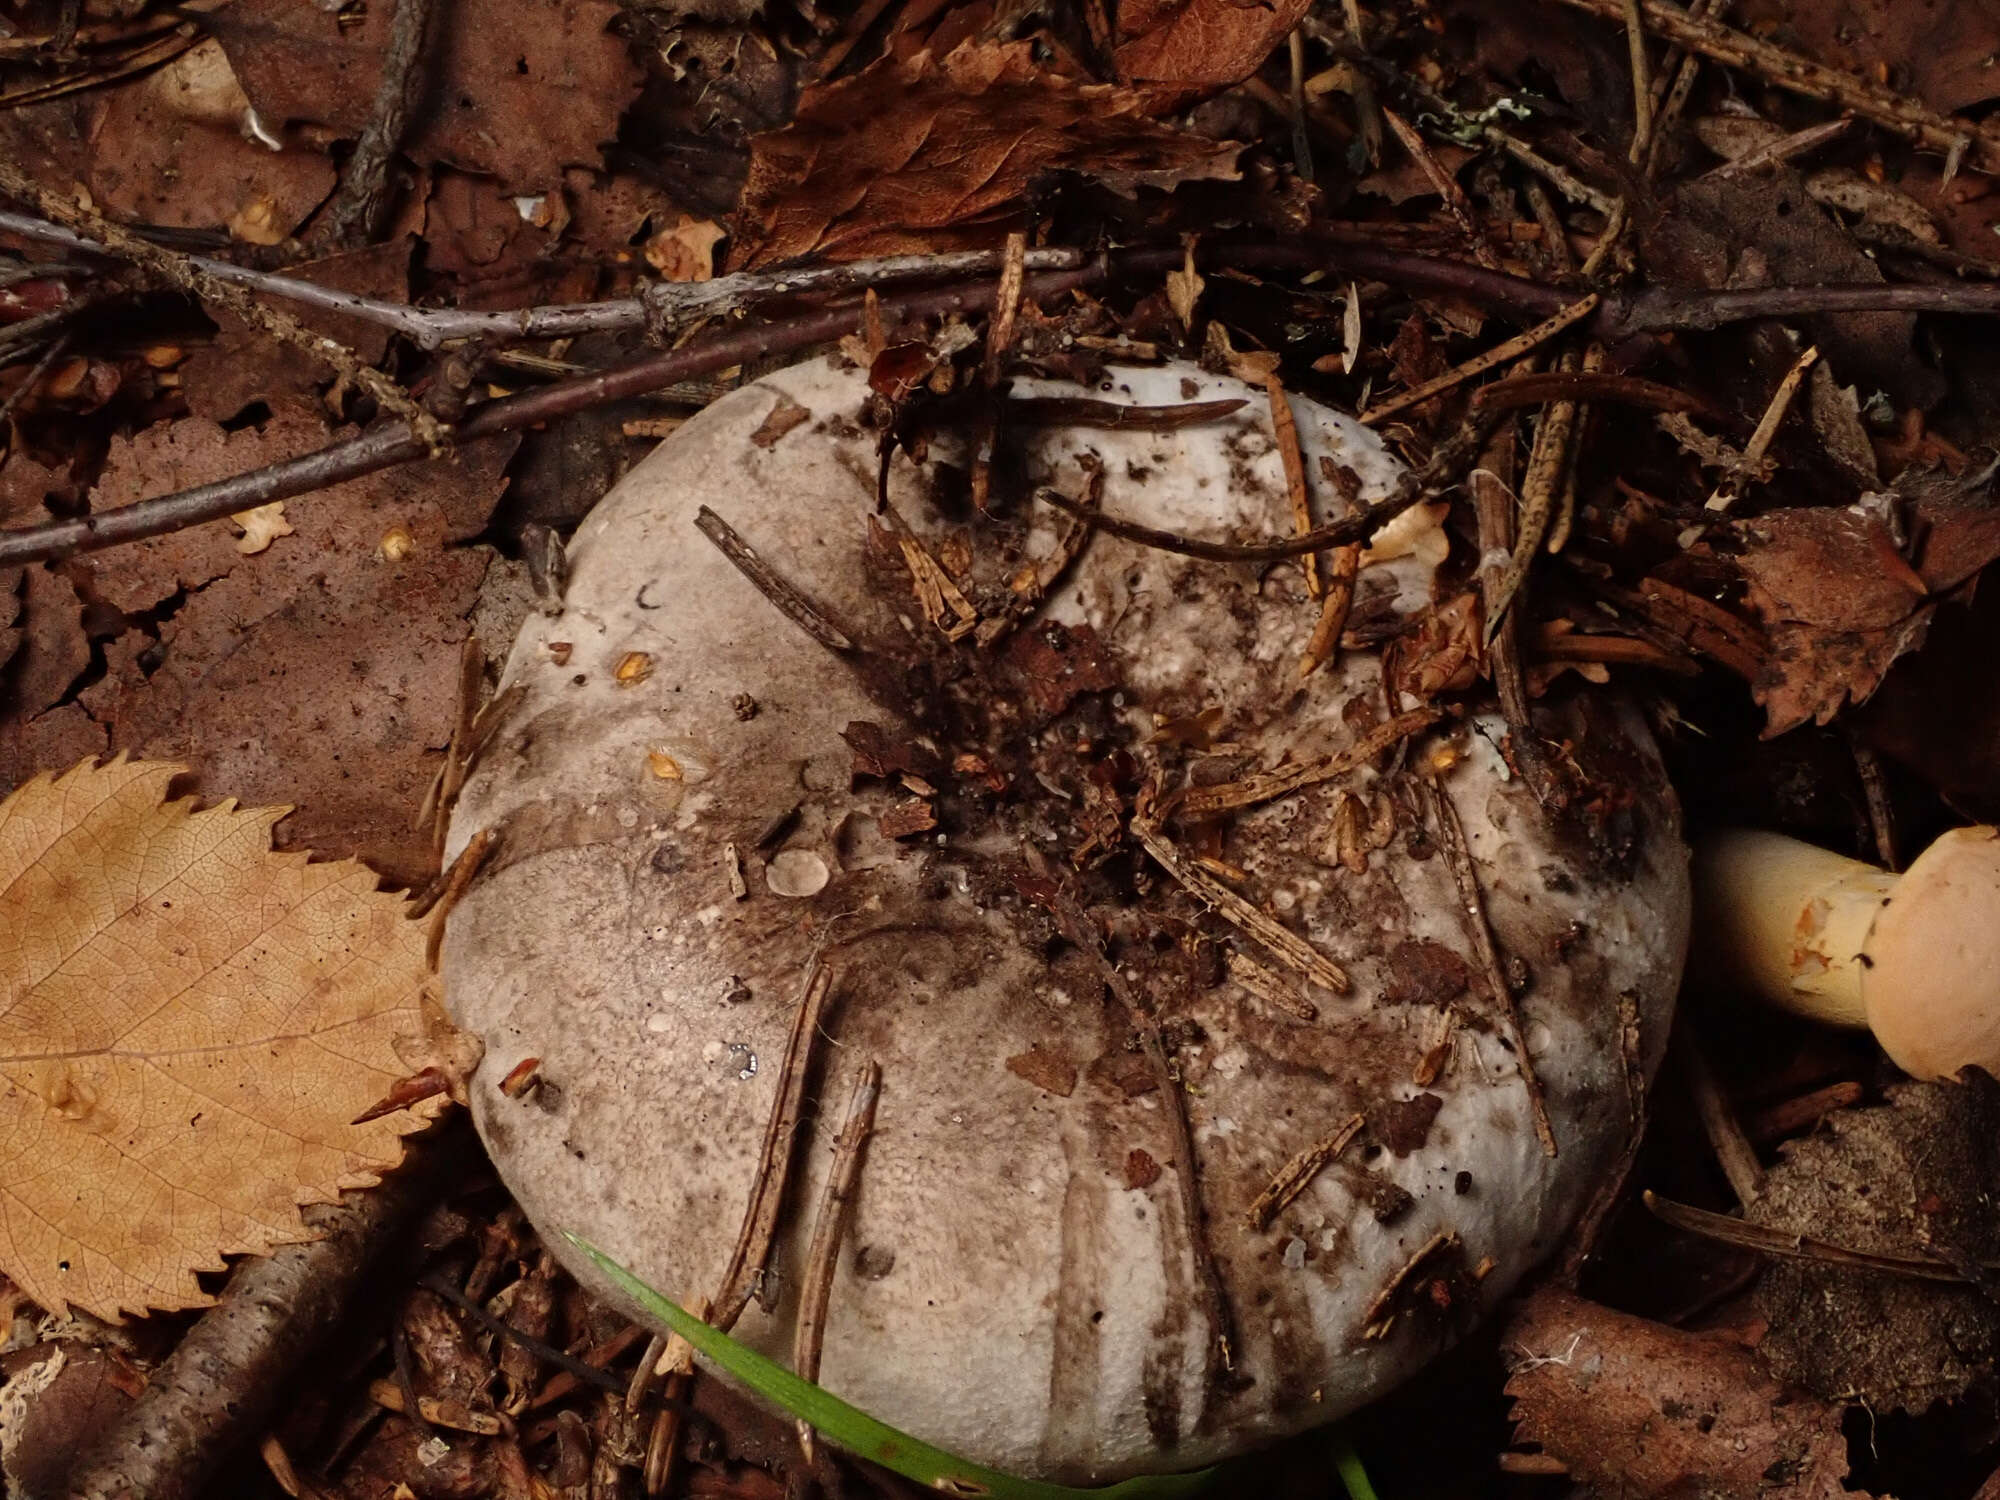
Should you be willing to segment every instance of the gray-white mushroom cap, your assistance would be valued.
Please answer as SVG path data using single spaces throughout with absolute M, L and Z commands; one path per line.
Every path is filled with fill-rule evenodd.
M 877 450 L 862 374 L 829 359 L 784 369 L 720 400 L 678 430 L 601 501 L 572 539 L 564 612 L 524 626 L 501 683 L 512 704 L 459 799 L 449 853 L 490 829 L 497 851 L 452 915 L 442 958 L 449 1006 L 486 1044 L 473 1113 L 501 1175 L 559 1255 L 573 1230 L 685 1305 L 715 1291 L 743 1220 L 788 1031 L 814 956 L 838 973 L 811 1095 L 818 1103 L 779 1234 L 771 1310 L 752 1304 L 735 1335 L 787 1359 L 815 1203 L 852 1078 L 869 1058 L 882 1064 L 881 1096 L 833 1285 L 820 1382 L 889 1423 L 992 1467 L 1080 1484 L 1200 1465 L 1350 1412 L 1417 1370 L 1555 1248 L 1631 1140 L 1639 1093 L 1663 1049 L 1687 933 L 1686 859 L 1673 798 L 1638 715 L 1599 695 L 1550 704 L 1546 732 L 1603 793 L 1571 818 L 1549 819 L 1503 759 L 1498 716 L 1448 719 L 1346 773 L 1206 823 L 1167 816 L 1160 839 L 1292 939 L 1265 942 L 1133 847 L 1129 820 L 1148 795 L 1331 757 L 1413 702 L 1386 685 L 1381 650 L 1352 646 L 1301 684 L 1297 666 L 1319 613 L 1298 563 L 1215 565 L 1095 534 L 1034 614 L 988 645 L 929 581 L 896 527 L 985 620 L 1056 553 L 1071 518 L 1025 498 L 1041 482 L 1082 497 L 1099 473 L 1105 512 L 1204 537 L 1270 538 L 1295 524 L 1263 390 L 1183 364 L 1114 370 L 1097 389 L 1017 381 L 1015 393 L 1156 405 L 1240 398 L 1240 411 L 1177 431 L 1071 426 L 1004 432 L 989 519 L 963 498 L 964 443 L 946 433 L 890 467 L 891 515 L 876 514 Z M 1303 455 L 1322 517 L 1386 493 L 1402 469 L 1371 430 L 1294 397 Z M 1430 599 L 1433 557 L 1362 568 L 1350 634 L 1392 639 Z M 708 506 L 849 641 L 835 651 L 788 618 L 696 528 Z M 1521 1025 L 1493 995 L 1428 786 L 1456 813 Z M 1158 1015 L 1176 1075 L 1163 1090 L 1098 959 L 1050 914 L 1058 890 L 1098 936 L 1126 995 Z M 1245 1217 L 1283 1168 L 1360 1114 L 1365 1124 L 1263 1227 Z M 1519 1051 L 1524 1043 L 1558 1149 L 1544 1152 Z M 1228 1371 L 1216 1371 L 1211 1266 L 1232 1336 Z M 530 1057 L 548 1086 L 517 1099 L 498 1084 Z M 1344 996 L 1298 959 L 1302 946 L 1349 977 Z M 1196 1161 L 1175 1149 L 1174 1110 L 1185 1110 Z

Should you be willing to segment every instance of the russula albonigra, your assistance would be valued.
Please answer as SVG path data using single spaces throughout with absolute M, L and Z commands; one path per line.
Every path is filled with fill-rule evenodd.
M 1320 613 L 1299 562 L 1213 564 L 1114 538 L 1029 497 L 1043 484 L 1154 528 L 1259 542 L 1295 522 L 1266 390 L 1183 363 L 1109 370 L 1093 387 L 1020 379 L 1012 394 L 1087 404 L 1016 410 L 994 446 L 991 515 L 967 498 L 970 435 L 944 425 L 896 455 L 877 511 L 878 446 L 863 372 L 825 359 L 774 372 L 693 417 L 606 496 L 572 538 L 563 612 L 526 623 L 503 673 L 504 714 L 457 803 L 448 854 L 490 830 L 495 849 L 451 917 L 442 960 L 450 1006 L 486 1047 L 471 1103 L 492 1158 L 534 1223 L 579 1234 L 683 1306 L 715 1294 L 747 1207 L 790 1029 L 815 962 L 832 978 L 804 1133 L 764 1289 L 735 1336 L 785 1359 L 841 1104 L 869 1059 L 881 1064 L 879 1103 L 830 1293 L 820 1382 L 892 1425 L 994 1468 L 1081 1484 L 1198 1466 L 1351 1411 L 1418 1369 L 1554 1248 L 1630 1140 L 1639 1095 L 1664 1045 L 1686 939 L 1688 894 L 1677 808 L 1639 715 L 1604 695 L 1550 696 L 1543 733 L 1593 795 L 1551 818 L 1505 762 L 1498 714 L 1432 710 L 1402 692 L 1479 629 L 1476 617 L 1433 605 L 1437 512 L 1359 571 L 1347 650 L 1302 681 L 1299 664 Z M 1403 471 L 1371 430 L 1294 397 L 1303 464 L 1323 518 L 1385 494 Z M 1196 426 L 1105 425 L 1106 406 L 1241 402 Z M 501 1088 L 533 1059 L 538 1089 Z
M 1815 1020 L 1871 1030 L 1896 1065 L 1919 1079 L 1950 1078 L 1972 1064 L 2000 1077 L 2000 828 L 1973 825 L 1945 832 L 1900 875 L 1773 832 L 1731 829 L 1701 840 L 1693 861 L 1704 967 L 1717 979 L 1738 983 L 1772 1003 Z

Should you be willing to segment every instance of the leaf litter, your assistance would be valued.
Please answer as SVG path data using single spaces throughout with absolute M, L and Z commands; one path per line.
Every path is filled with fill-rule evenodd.
M 0 85 L 54 89 L 0 113 L 7 153 L 43 182 L 203 250 L 387 301 L 499 309 L 627 296 L 648 276 L 1001 245 L 1150 246 L 1161 273 L 1021 300 L 1016 368 L 1090 379 L 1107 356 L 1182 349 L 1360 410 L 1441 376 L 1591 290 L 1738 290 L 1824 283 L 1974 287 L 1992 274 L 2000 195 L 1978 161 L 1913 152 L 1889 130 L 1705 59 L 1674 122 L 1675 50 L 1650 42 L 1657 160 L 1633 167 L 1631 45 L 1605 5 L 1314 6 L 1291 0 L 1130 0 L 1118 5 L 721 6 L 708 18 L 593 0 L 457 6 L 419 62 L 425 92 L 387 175 L 396 213 L 375 243 L 331 254 L 315 237 L 334 182 L 371 115 L 398 6 L 310 7 L 237 0 L 126 73 L 150 14 L 108 23 L 87 7 L 79 47 L 28 67 L 0 44 Z M 1357 596 L 1345 642 L 1394 645 L 1406 689 L 1455 710 L 1515 660 L 1509 728 L 1562 750 L 1578 672 L 1622 686 L 1660 725 L 1694 824 L 1750 820 L 1865 851 L 1874 837 L 1850 730 L 1890 763 L 1878 798 L 1909 837 L 1956 809 L 1994 808 L 1989 564 L 1998 547 L 1986 450 L 2000 385 L 1983 326 L 1896 310 L 1802 310 L 1616 349 L 1699 402 L 1671 431 L 1607 401 L 1584 409 L 1554 503 L 1573 531 L 1523 576 L 1513 640 L 1483 647 L 1462 505 L 1450 507 L 1448 587 L 1408 622 Z M 498 649 L 525 608 L 523 523 L 568 523 L 658 433 L 741 376 L 730 374 L 508 438 L 271 506 L 133 546 L 0 572 L 0 786 L 116 749 L 186 761 L 201 792 L 297 806 L 261 836 L 369 861 L 415 887 L 436 874 L 429 832 L 410 826 L 464 713 L 458 657 L 471 627 Z M 1835 1494 L 1860 1479 L 1838 1421 L 1852 1393 L 1912 1406 L 1970 1383 L 1958 1409 L 1988 1399 L 1970 1290 L 1926 1288 L 1948 1310 L 1918 1314 L 1864 1276 L 1766 1268 L 1750 1296 L 1695 1317 L 1743 1334 L 1694 1333 L 1544 1289 L 1525 1304 L 1510 1388 L 1531 1453 L 1502 1454 L 1504 1493 L 1534 1494 L 1556 1468 L 1599 1493 Z M 164 295 L 143 275 L 99 263 L 0 287 L 0 360 L 22 319 L 52 313 L 75 345 L 1 365 L 0 527 L 98 513 L 308 450 L 369 420 L 374 404 L 250 321 Z M 531 1391 L 539 1355 L 480 1343 L 436 1297 L 406 1293 L 390 1318 L 414 1358 L 361 1388 L 388 1416 L 326 1482 L 354 1494 L 571 1491 L 643 1444 L 639 1417 Z M 1953 1090 L 1879 1092 L 1877 1074 L 1848 1067 L 1824 1132 L 1784 1147 L 1750 1216 L 1828 1240 L 1909 1251 L 1911 1234 L 1979 1248 L 1947 1189 L 1867 1202 L 1866 1172 L 1938 1182 L 1929 1140 L 1959 1141 L 1984 1106 Z M 1884 0 L 1755 0 L 1724 20 L 1946 110 L 1979 110 L 1996 33 L 1983 6 L 1912 19 Z M 439 1221 L 467 1291 L 535 1302 L 547 1255 L 497 1195 Z M 641 349 L 635 335 L 491 345 L 453 377 L 472 401 L 613 364 Z M 694 1402 L 727 1411 L 698 1483 L 761 1495 L 790 1461 L 789 1437 L 697 1380 Z M 1371 1463 L 1460 1463 L 1443 1490 L 1492 1483 L 1490 1450 L 1435 1442 L 1436 1411 L 1396 1399 L 1370 1417 Z M 302 322 L 431 397 L 449 372 L 375 324 L 304 307 Z M 1008 648 L 1050 702 L 1095 690 L 1087 642 L 1053 642 L 1024 617 Z M 1482 303 L 1463 275 L 1407 286 L 1393 260 L 1405 251 L 1465 267 L 1485 256 L 1555 299 L 1526 310 Z M 1822 354 L 1724 518 L 1703 511 L 1806 346 Z M 542 1334 L 576 1353 L 631 1346 L 630 1333 L 561 1279 Z M 1389 441 L 1420 458 L 1503 366 L 1385 419 Z M 393 1048 L 356 1110 L 422 1093 L 420 1066 L 463 1067 L 436 1035 Z M 1612 1297 L 1611 1260 L 1664 1255 L 1673 1238 L 1628 1210 L 1583 1290 Z M 1398 823 L 1391 799 L 1351 811 L 1336 859 L 1361 866 Z M 1772 1098 L 1745 1067 L 1730 1085 L 1760 1119 L 1820 1094 L 1823 1073 Z M 1208 254 L 1232 233 L 1307 260 L 1240 267 Z M 302 1416 L 271 1441 L 307 1458 L 338 1450 Z M 480 1419 L 439 1458 L 422 1423 L 453 1412 Z M 490 1424 L 499 1369 L 529 1424 L 511 1434 Z M 1642 1171 L 1698 1170 L 1671 1132 Z M 1016 1059 L 1042 1088 L 1070 1084 L 1067 1062 Z M 1529 357 L 1578 360 L 1589 322 Z M 1945 1493 L 1907 1452 L 1903 1493 Z M 1620 1302 L 1677 1320 L 1665 1287 Z M 900 747 L 882 740 L 856 760 L 893 771 Z M 1414 131 L 1414 153 L 1383 128 L 1386 107 Z M 1390 255 L 1349 275 L 1338 249 Z M 1324 1469 L 1286 1494 L 1325 1494 Z M 1603 216 L 1624 199 L 1629 240 Z
M 402 1159 L 401 1137 L 419 1123 L 405 1116 L 356 1127 L 347 1122 L 402 1072 L 394 1042 L 419 1028 L 427 971 L 423 934 L 365 866 L 271 852 L 270 831 L 286 810 L 162 800 L 182 766 L 122 759 L 28 782 L 0 805 L 0 1067 L 7 1159 L 0 1166 L 0 1270 L 48 1310 L 77 1306 L 114 1322 L 124 1312 L 204 1306 L 210 1299 L 194 1273 L 223 1269 L 221 1258 L 308 1237 L 297 1207 L 373 1181 Z

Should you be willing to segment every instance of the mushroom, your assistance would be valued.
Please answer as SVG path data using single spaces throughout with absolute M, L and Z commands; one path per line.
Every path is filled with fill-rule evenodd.
M 1919 1079 L 1952 1078 L 1970 1064 L 2000 1074 L 2000 829 L 1977 826 L 1954 829 L 1938 838 L 1900 875 L 1779 834 L 1733 829 L 1702 840 L 1695 857 L 1695 885 L 1705 966 L 1772 1003 L 1818 1021 L 1871 1030 L 1895 1065 Z
M 441 959 L 451 1008 L 487 1049 L 471 1090 L 474 1118 L 505 1182 L 581 1282 L 639 1312 L 559 1231 L 575 1232 L 683 1307 L 717 1295 L 754 1190 L 789 1042 L 810 988 L 821 1034 L 805 1093 L 826 1103 L 802 1130 L 767 1271 L 734 1336 L 788 1360 L 840 1110 L 862 1068 L 880 1063 L 879 1102 L 827 1298 L 820 1384 L 889 1424 L 992 1469 L 1076 1484 L 1197 1467 L 1350 1412 L 1422 1367 L 1553 1250 L 1627 1148 L 1666 1035 L 1686 940 L 1688 897 L 1678 809 L 1639 713 L 1607 695 L 1550 696 L 1539 727 L 1581 781 L 1613 790 L 1548 816 L 1508 765 L 1498 713 L 1426 707 L 1397 686 L 1423 677 L 1427 621 L 1476 618 L 1434 607 L 1436 547 L 1360 570 L 1343 651 L 1301 681 L 1299 662 L 1322 611 L 1300 562 L 1213 564 L 1093 531 L 1031 497 L 1045 485 L 1143 525 L 1212 537 L 1271 538 L 1295 523 L 1265 390 L 1182 363 L 1106 370 L 1093 386 L 1020 378 L 1012 395 L 1063 399 L 1002 425 L 987 513 L 968 498 L 972 443 L 941 429 L 895 457 L 877 510 L 879 451 L 866 375 L 834 357 L 784 368 L 722 398 L 676 431 L 603 499 L 572 538 L 562 613 L 528 619 L 503 672 L 506 715 L 464 784 L 447 853 L 490 830 L 495 849 L 452 914 Z M 1386 495 L 1405 471 L 1371 430 L 1321 405 L 1292 397 L 1305 472 L 1323 517 Z M 1195 426 L 1107 409 L 1239 402 Z M 499 1086 L 531 1057 L 544 1084 L 528 1095 Z M 636 650 L 654 663 L 644 681 L 619 683 L 616 664 Z

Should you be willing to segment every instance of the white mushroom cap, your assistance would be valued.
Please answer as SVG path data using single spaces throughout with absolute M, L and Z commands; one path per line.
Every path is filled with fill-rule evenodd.
M 1978 825 L 1946 832 L 1900 875 L 1774 833 L 1732 829 L 1703 840 L 1696 864 L 1703 942 L 1699 949 L 1723 977 L 1736 980 L 1777 1005 L 1829 1023 L 1869 1027 L 1896 1065 L 1918 1078 L 1949 1078 L 1971 1064 L 2000 1076 L 2000 830 Z
M 714 1291 L 741 1222 L 805 965 L 816 953 L 840 970 L 815 1097 L 840 1101 L 867 1058 L 882 1063 L 880 1103 L 832 1293 L 820 1383 L 886 1421 L 983 1464 L 1077 1484 L 1197 1466 L 1349 1412 L 1416 1370 L 1553 1248 L 1628 1140 L 1634 1090 L 1662 1051 L 1687 930 L 1686 859 L 1671 793 L 1637 716 L 1582 698 L 1555 709 L 1554 731 L 1617 788 L 1609 825 L 1555 829 L 1496 751 L 1498 718 L 1440 732 L 1459 757 L 1441 782 L 1463 824 L 1499 949 L 1525 969 L 1525 1034 L 1560 1151 L 1541 1151 L 1511 1029 L 1483 985 L 1450 864 L 1424 832 L 1411 780 L 1369 767 L 1234 816 L 1220 848 L 1241 894 L 1349 973 L 1352 995 L 1310 990 L 1316 1020 L 1294 1020 L 1268 998 L 1309 993 L 1269 952 L 1200 912 L 1153 864 L 1138 863 L 1112 956 L 1173 1032 L 1208 1248 L 1235 1326 L 1233 1380 L 1208 1379 L 1213 1341 L 1168 1113 L 1098 972 L 1021 892 L 1032 859 L 1066 880 L 1094 759 L 1120 744 L 1139 760 L 1180 752 L 1148 740 L 1217 706 L 1215 775 L 1337 753 L 1385 711 L 1381 660 L 1353 650 L 1299 685 L 1296 667 L 1317 615 L 1298 566 L 1217 567 L 1097 535 L 1013 648 L 944 643 L 874 515 L 877 456 L 859 373 L 822 360 L 779 371 L 713 404 L 639 465 L 588 517 L 572 542 L 566 612 L 525 626 L 502 683 L 519 701 L 464 788 L 450 847 L 492 828 L 498 850 L 452 916 L 443 961 L 450 1006 L 488 1048 L 471 1098 L 495 1163 L 533 1222 L 579 1233 L 683 1305 Z M 1186 365 L 1117 370 L 1097 391 L 1020 381 L 1016 392 L 1155 404 L 1240 397 L 1235 416 L 1175 432 L 1071 428 L 1009 435 L 996 498 L 1044 481 L 1083 494 L 1086 462 L 1102 471 L 1105 511 L 1202 536 L 1268 537 L 1293 525 L 1263 391 Z M 902 456 L 888 486 L 895 511 L 934 555 L 1013 572 L 1053 553 L 1069 519 L 1046 508 L 983 521 Z M 908 789 L 855 777 L 843 730 L 860 721 L 934 756 L 952 826 L 900 843 L 877 830 Z M 1346 417 L 1293 401 L 1320 509 L 1333 514 L 1344 468 L 1372 499 L 1400 472 L 1375 435 Z M 695 529 L 708 505 L 856 645 L 832 652 L 787 619 Z M 897 717 L 911 686 L 989 715 L 1007 795 L 983 802 L 946 729 Z M 799 1209 L 780 1228 L 774 1310 L 749 1309 L 736 1336 L 786 1359 L 810 1226 Z M 1244 1213 L 1282 1167 L 1360 1112 L 1368 1129 L 1261 1230 Z M 1413 557 L 1364 571 L 1355 622 L 1386 628 L 1428 598 L 1430 568 Z M 1356 874 L 1337 857 L 1344 796 L 1374 807 L 1387 840 Z M 816 1202 L 839 1116 L 829 1103 L 813 1124 L 789 1202 Z M 554 1087 L 524 1101 L 496 1087 L 527 1056 Z M 1068 671 L 1088 688 L 1061 718 L 1034 700 Z M 1196 925 L 1242 954 L 1229 978 L 1190 939 Z M 637 650 L 653 670 L 621 683 L 616 665 Z M 799 855 L 818 861 L 825 882 L 798 880 Z

